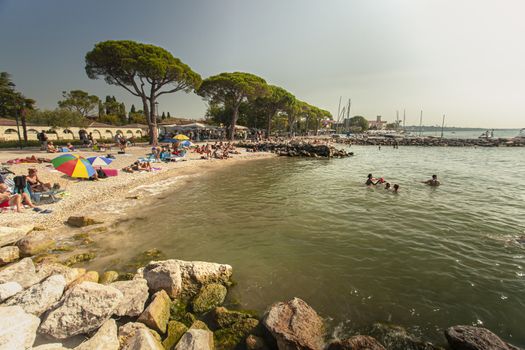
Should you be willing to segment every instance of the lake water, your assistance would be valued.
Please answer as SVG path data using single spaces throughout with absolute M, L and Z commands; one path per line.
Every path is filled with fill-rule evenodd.
M 443 138 L 454 139 L 475 139 L 479 137 L 483 133 L 488 130 L 483 130 L 474 130 L 444 131 L 443 134 Z M 520 129 L 494 129 L 494 138 L 512 138 L 518 136 L 520 133 Z M 422 136 L 426 136 L 441 137 L 441 131 L 437 130 L 435 131 L 426 131 L 421 133 Z M 416 130 L 411 133 L 414 136 L 418 136 L 419 134 Z M 488 129 L 489 131 L 492 129 Z
M 455 324 L 482 324 L 516 345 L 525 346 L 525 248 L 515 240 L 525 233 L 525 148 L 428 148 L 402 147 L 398 149 L 367 147 L 351 147 L 356 156 L 346 159 L 320 160 L 283 158 L 251 161 L 195 178 L 176 191 L 165 190 L 154 205 L 137 209 L 131 214 L 135 218 L 115 226 L 114 235 L 110 233 L 100 258 L 90 266 L 97 269 L 122 268 L 131 257 L 147 249 L 158 248 L 170 258 L 211 261 L 232 264 L 237 284 L 230 292 L 231 297 L 239 300 L 241 308 L 263 311 L 271 303 L 296 296 L 302 298 L 329 320 L 330 331 L 343 336 L 377 321 L 387 321 L 405 326 L 411 331 L 435 342 L 443 342 L 442 329 Z M 363 185 L 368 172 L 401 186 L 400 194 L 395 195 L 380 188 L 368 189 Z M 440 188 L 431 188 L 419 183 L 437 173 L 443 184 Z

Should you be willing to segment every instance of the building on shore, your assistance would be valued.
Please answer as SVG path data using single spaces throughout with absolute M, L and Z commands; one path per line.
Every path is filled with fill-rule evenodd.
M 376 120 L 370 120 L 368 121 L 369 125 L 369 129 L 382 130 L 386 128 L 387 123 L 386 121 L 382 121 L 382 117 L 377 115 Z
M 118 134 L 122 134 L 128 139 L 132 137 L 139 138 L 148 135 L 148 129 L 147 125 L 137 124 L 133 124 L 118 126 L 106 124 L 98 122 L 91 122 L 85 127 L 70 127 L 66 128 L 60 127 L 55 128 L 43 125 L 27 124 L 27 132 L 28 140 L 37 140 L 37 134 L 44 130 L 47 135 L 49 140 L 79 140 L 81 130 L 83 130 L 88 134 L 92 134 L 93 138 L 97 140 L 112 139 Z M 15 120 L 4 118 L 0 118 L 0 142 L 5 141 L 13 141 L 18 140 L 17 126 Z M 20 123 L 19 127 L 21 138 L 24 132 Z

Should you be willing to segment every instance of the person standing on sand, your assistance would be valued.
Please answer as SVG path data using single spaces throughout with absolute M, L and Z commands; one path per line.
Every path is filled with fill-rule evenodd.
M 440 181 L 437 179 L 437 175 L 432 175 L 432 178 L 426 181 L 421 182 L 430 186 L 436 187 L 440 185 Z

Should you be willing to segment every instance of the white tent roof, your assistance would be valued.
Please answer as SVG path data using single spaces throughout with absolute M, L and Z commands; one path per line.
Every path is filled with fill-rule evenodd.
M 206 125 L 201 123 L 192 123 L 190 124 L 182 125 L 179 127 L 186 129 L 202 129 L 210 127 Z

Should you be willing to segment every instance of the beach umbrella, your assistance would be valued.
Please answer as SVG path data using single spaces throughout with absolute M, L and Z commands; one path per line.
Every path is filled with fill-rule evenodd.
M 182 141 L 181 144 L 184 147 L 190 147 L 194 146 L 192 142 L 188 140 L 184 140 L 186 141 Z
M 69 154 L 65 154 L 50 160 L 55 169 L 71 177 L 78 178 L 88 178 L 94 175 L 96 171 L 90 163 L 89 161 L 77 155 Z
M 106 166 L 110 164 L 113 160 L 113 159 L 105 157 L 97 156 L 93 156 L 95 157 L 91 157 L 87 158 L 87 159 L 92 166 Z
M 186 140 L 190 140 L 188 136 L 181 134 L 179 134 L 175 136 L 174 139 L 178 140 L 182 140 L 182 141 Z

